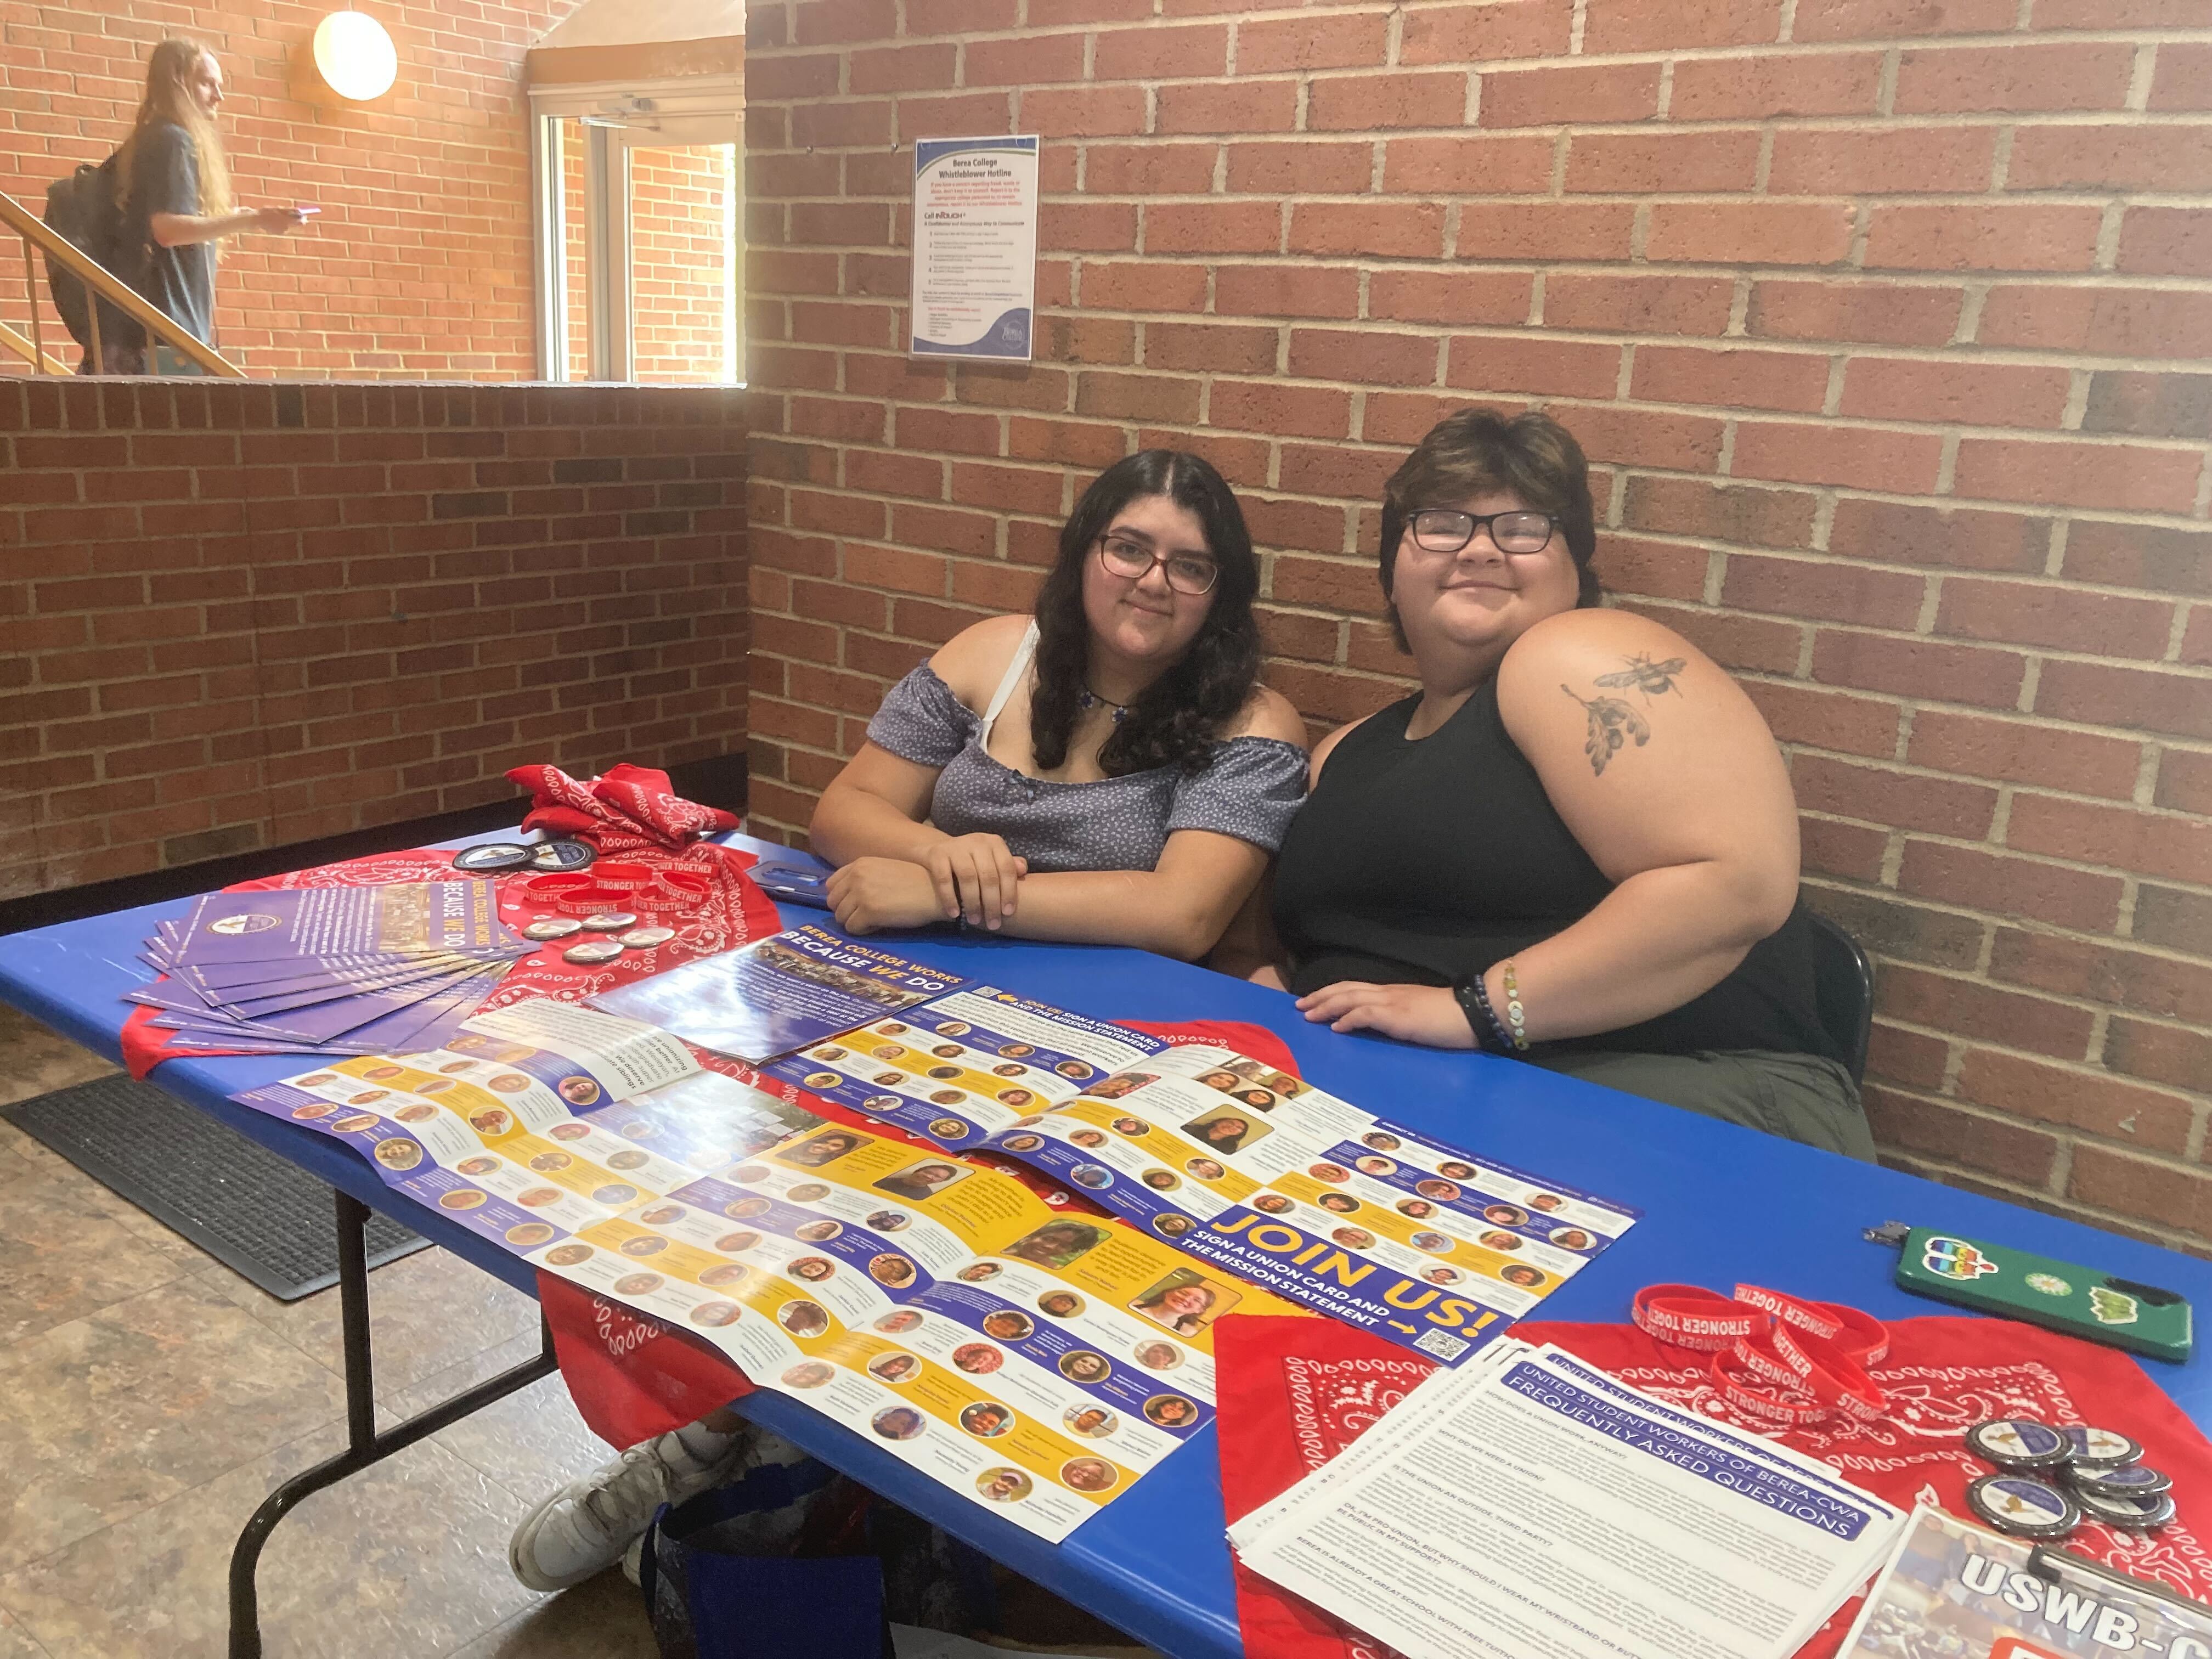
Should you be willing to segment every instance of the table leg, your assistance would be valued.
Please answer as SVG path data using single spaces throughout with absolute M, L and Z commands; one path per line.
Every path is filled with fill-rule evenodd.
M 494 1376 L 380 1434 L 376 1431 L 364 1229 L 372 1212 L 344 1191 L 336 1191 L 338 1262 L 349 1445 L 343 1452 L 295 1476 L 271 1492 L 247 1521 L 237 1539 L 230 1565 L 230 1659 L 259 1659 L 263 1652 L 255 1574 L 260 1553 L 277 1522 L 304 1498 L 362 1470 L 557 1370 L 550 1328 L 539 1356 Z

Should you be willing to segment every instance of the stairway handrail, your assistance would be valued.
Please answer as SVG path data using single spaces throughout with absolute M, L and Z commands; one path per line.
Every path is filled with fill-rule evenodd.
M 0 219 L 23 240 L 26 269 L 34 308 L 37 304 L 35 263 L 31 254 L 33 246 L 74 274 L 100 297 L 145 327 L 153 337 L 189 359 L 210 375 L 246 379 L 244 370 L 222 356 L 52 228 L 8 193 L 0 191 Z
M 67 374 L 70 373 L 65 365 L 38 348 L 33 340 L 5 323 L 0 323 L 0 344 L 33 366 L 37 372 L 48 374 Z

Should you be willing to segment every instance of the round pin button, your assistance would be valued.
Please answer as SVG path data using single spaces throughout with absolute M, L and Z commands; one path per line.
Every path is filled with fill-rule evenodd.
M 2081 1511 L 2072 1498 L 2048 1482 L 2017 1474 L 1998 1474 L 1979 1478 L 1969 1485 L 1965 1494 L 1967 1504 L 1976 1516 L 1995 1528 L 2013 1535 L 2039 1540 L 2057 1540 L 2069 1535 L 2079 1523 Z
M 636 914 L 624 911 L 611 911 L 587 915 L 581 920 L 581 927 L 589 931 L 603 933 L 619 933 L 636 926 L 640 919 Z
M 2071 1442 L 2055 1430 L 2032 1419 L 1995 1419 L 1979 1424 L 1966 1431 L 1965 1442 L 1967 1450 L 2004 1470 L 2018 1472 L 2051 1468 L 2068 1462 L 2074 1454 Z
M 610 939 L 594 939 L 583 942 L 571 947 L 562 953 L 564 962 L 580 964 L 598 964 L 612 961 L 622 954 L 623 948 L 618 942 Z
M 550 918 L 531 923 L 521 930 L 525 938 L 543 942 L 567 938 L 580 931 L 583 925 L 580 921 L 568 918 Z
M 493 874 L 522 868 L 531 865 L 534 854 L 532 848 L 518 843 L 499 843 L 494 842 L 464 848 L 453 854 L 453 864 L 455 869 L 470 874 Z
M 597 857 L 595 851 L 585 842 L 571 839 L 558 839 L 542 843 L 533 849 L 532 862 L 537 870 L 560 872 L 580 871 L 590 866 Z
M 2166 1492 L 2172 1486 L 2171 1477 L 2145 1464 L 2136 1463 L 2108 1468 L 2072 1467 L 2069 1472 L 2076 1493 L 2115 1496 L 2147 1497 Z
M 651 926 L 637 927 L 619 935 L 619 943 L 631 949 L 649 949 L 675 938 L 675 930 L 665 927 Z
M 2090 1518 L 2122 1529 L 2132 1531 L 2153 1531 L 2163 1527 L 2173 1520 L 2177 1508 L 2170 1492 L 2122 1495 L 2083 1491 L 2077 1495 L 2081 1511 Z
M 2069 1441 L 2072 1449 L 2072 1464 L 2077 1470 L 2084 1468 L 2108 1468 L 2138 1463 L 2144 1454 L 2141 1444 L 2127 1436 L 2114 1431 L 2083 1425 L 2069 1425 L 2057 1431 Z

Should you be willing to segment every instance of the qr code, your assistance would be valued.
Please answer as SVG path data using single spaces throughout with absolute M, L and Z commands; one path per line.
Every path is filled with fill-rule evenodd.
M 1417 1348 L 1448 1361 L 1455 1359 L 1469 1349 L 1469 1343 L 1443 1330 L 1431 1329 L 1419 1338 L 1413 1346 Z

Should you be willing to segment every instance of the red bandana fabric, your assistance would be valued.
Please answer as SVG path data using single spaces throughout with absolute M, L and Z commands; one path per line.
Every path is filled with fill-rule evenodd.
M 624 861 L 655 871 L 681 871 L 704 876 L 708 887 L 702 900 L 676 913 L 648 915 L 647 921 L 675 928 L 675 938 L 656 946 L 626 950 L 612 962 L 594 965 L 568 963 L 562 953 L 574 940 L 555 940 L 516 964 L 483 1006 L 491 1010 L 534 995 L 574 1002 L 695 959 L 737 949 L 780 932 L 782 924 L 775 903 L 745 874 L 758 855 L 702 842 L 679 854 L 655 846 L 624 854 Z M 525 890 L 530 875 L 521 872 L 501 881 L 501 920 L 518 931 L 540 914 Z
M 693 1333 L 678 1330 L 553 1274 L 540 1272 L 537 1288 L 561 1370 L 586 1425 L 612 1445 L 627 1448 L 695 1420 L 752 1392 L 752 1384 L 726 1358 Z
M 1218 1395 L 1216 1425 L 1224 1510 L 1231 1522 L 1273 1498 L 1349 1446 L 1434 1369 L 1431 1362 L 1345 1323 L 1317 1316 L 1288 1318 L 1229 1315 L 1214 1326 Z M 1352 1630 L 1326 1613 L 1251 1571 L 1232 1553 L 1238 1619 L 1246 1653 L 1271 1659 L 1397 1659 L 1396 1650 Z
M 1874 1423 L 1838 1415 L 1820 1425 L 1784 1431 L 1732 1405 L 1712 1381 L 1710 1355 L 1663 1343 L 1632 1325 L 1524 1322 L 1510 1334 L 1532 1344 L 1555 1344 L 1634 1387 L 1740 1431 L 1773 1438 L 1832 1465 L 1845 1479 L 1904 1509 L 1923 1503 L 1966 1517 L 1965 1486 L 1991 1468 L 1964 1449 L 1965 1431 L 1990 1419 L 2023 1415 L 2056 1425 L 2084 1424 L 2124 1432 L 2146 1447 L 2146 1461 L 2172 1476 L 2181 1508 L 2176 1522 L 2158 1534 L 2136 1534 L 2085 1522 L 2066 1547 L 2132 1576 L 2159 1580 L 2195 1600 L 2212 1602 L 2212 1555 L 2194 1532 L 2191 1493 L 2212 1492 L 2212 1444 L 2128 1355 L 2010 1321 L 1936 1316 L 1891 1323 L 1888 1352 L 1869 1373 L 1887 1398 L 1887 1415 Z M 1430 1368 L 1393 1346 L 1330 1320 L 1228 1316 L 1216 1326 L 1219 1444 L 1226 1514 L 1232 1522 L 1277 1495 L 1349 1444 Z M 1237 1564 L 1238 1614 L 1249 1651 L 1272 1659 L 1385 1659 L 1389 1651 Z M 1855 1596 L 1801 1650 L 1796 1659 L 1832 1659 L 1858 1612 Z
M 623 763 L 613 767 L 595 781 L 585 784 L 551 765 L 529 765 L 511 769 L 507 778 L 533 793 L 532 809 L 521 828 L 585 841 L 603 854 L 630 854 L 656 848 L 679 852 L 698 836 L 736 829 L 739 822 L 732 814 L 676 797 L 666 773 Z

